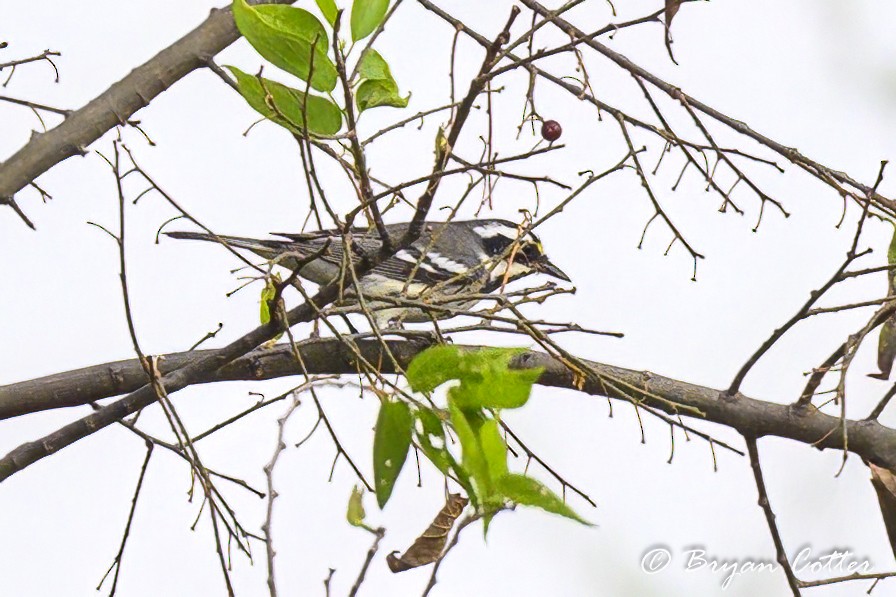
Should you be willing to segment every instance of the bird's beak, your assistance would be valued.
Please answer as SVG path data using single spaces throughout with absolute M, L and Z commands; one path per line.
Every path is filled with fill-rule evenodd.
M 533 269 L 539 272 L 567 282 L 572 282 L 568 275 L 563 272 L 562 270 L 552 263 L 547 258 L 543 258 L 535 263 Z

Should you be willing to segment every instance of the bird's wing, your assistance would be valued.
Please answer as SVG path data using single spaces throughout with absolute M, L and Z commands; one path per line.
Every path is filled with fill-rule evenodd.
M 370 273 L 377 274 L 393 279 L 433 285 L 454 278 L 459 272 L 447 272 L 440 268 L 436 268 L 425 258 L 421 259 L 420 248 L 415 245 L 428 242 L 420 239 L 407 249 L 401 250 L 374 268 Z M 299 234 L 281 233 L 272 233 L 291 240 L 291 249 L 303 254 L 314 254 L 326 248 L 321 254 L 321 258 L 337 266 L 342 266 L 344 254 L 343 238 L 335 229 L 316 232 Z M 352 236 L 355 246 L 352 256 L 352 263 L 357 264 L 361 256 L 354 251 L 366 252 L 377 251 L 382 245 L 378 232 L 366 229 L 353 229 Z
M 439 268 L 435 268 L 427 258 L 421 258 L 419 249 L 413 245 L 407 249 L 401 250 L 372 270 L 372 273 L 378 273 L 394 279 L 408 280 L 429 285 L 434 285 L 454 278 L 456 274 L 447 272 Z
M 344 253 L 342 236 L 336 230 L 325 230 L 323 231 L 297 234 L 285 233 L 273 233 L 273 234 L 289 239 L 288 248 L 303 255 L 311 255 L 320 252 L 320 258 L 337 266 L 342 266 Z M 382 244 L 374 237 L 362 233 L 352 237 L 356 244 L 361 251 L 377 250 Z M 352 255 L 352 260 L 355 264 L 360 258 L 356 255 Z

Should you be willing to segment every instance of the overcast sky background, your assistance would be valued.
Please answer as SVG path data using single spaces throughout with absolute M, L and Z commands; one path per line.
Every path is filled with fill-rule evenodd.
M 537 316 L 626 333 L 625 339 L 569 335 L 561 344 L 582 357 L 724 388 L 751 352 L 837 269 L 851 240 L 858 211 L 852 207 L 839 231 L 840 197 L 791 166 L 783 176 L 755 166 L 750 172 L 794 215 L 786 220 L 770 207 L 755 234 L 759 203 L 741 184 L 736 199 L 747 215 L 723 214 L 693 169 L 673 194 L 682 157 L 670 156 L 654 180 L 661 202 L 691 243 L 706 256 L 693 283 L 690 259 L 679 244 L 663 257 L 671 233 L 657 222 L 636 249 L 652 208 L 633 173 L 617 174 L 593 187 L 539 232 L 551 258 L 572 277 L 579 292 L 538 307 Z M 596 525 L 594 529 L 526 508 L 494 520 L 486 543 L 472 526 L 441 569 L 434 595 L 721 594 L 722 573 L 683 570 L 683 550 L 697 546 L 724 560 L 772 560 L 775 556 L 746 459 L 717 448 L 717 473 L 707 443 L 677 436 L 671 465 L 668 427 L 645 417 L 645 445 L 632 408 L 593 397 L 537 386 L 529 405 L 505 417 L 531 448 L 599 503 L 595 510 L 573 495 L 569 503 Z M 686 3 L 674 23 L 676 67 L 667 58 L 659 24 L 621 32 L 609 44 L 699 99 L 828 165 L 873 183 L 881 159 L 896 157 L 896 43 L 892 36 L 896 4 L 870 1 L 774 1 Z M 115 182 L 103 160 L 94 154 L 65 161 L 38 180 L 55 199 L 43 205 L 32 190 L 18 199 L 38 228 L 30 231 L 8 210 L 0 210 L 0 384 L 133 356 L 120 296 L 116 245 L 88 221 L 117 226 Z M 274 124 L 263 124 L 242 136 L 256 115 L 212 73 L 197 71 L 135 115 L 158 146 L 150 148 L 135 130 L 122 133 L 143 167 L 188 210 L 217 232 L 250 236 L 300 229 L 309 204 L 294 141 Z M 116 552 L 144 452 L 142 440 L 112 426 L 19 473 L 0 487 L 0 587 L 9 595 L 90 595 Z M 59 85 L 46 63 L 22 67 L 2 93 L 65 108 L 79 107 L 203 20 L 214 2 L 65 2 L 0 0 L 0 62 L 50 49 L 61 51 Z M 208 346 L 220 346 L 257 325 L 258 287 L 226 297 L 237 285 L 237 260 L 219 247 L 168 240 L 154 245 L 156 229 L 175 213 L 156 195 L 128 207 L 128 261 L 132 305 L 142 349 L 151 355 L 186 349 L 222 321 L 224 329 Z M 817 556 L 846 548 L 881 572 L 895 567 L 866 468 L 853 456 L 836 479 L 842 455 L 778 439 L 763 439 L 760 448 L 771 498 L 789 554 L 808 545 Z M 275 538 L 281 595 L 321 594 L 328 568 L 334 568 L 333 593 L 346 594 L 369 547 L 370 535 L 343 522 L 354 476 L 343 460 L 326 483 L 335 448 L 321 430 L 307 445 L 284 452 L 276 472 Z M 190 473 L 181 460 L 157 449 L 149 468 L 124 560 L 120 595 L 221 594 L 223 587 L 207 516 L 190 532 L 199 503 L 187 503 Z M 412 113 L 446 103 L 451 28 L 410 0 L 401 7 L 378 44 L 402 89 L 413 93 L 407 112 L 383 108 L 366 114 L 360 126 L 368 133 Z M 581 169 L 605 170 L 627 153 L 614 120 L 541 81 L 535 95 L 540 114 L 562 122 L 567 149 L 532 160 L 524 171 L 575 183 Z M 419 594 L 429 578 L 429 567 L 392 576 L 382 557 L 391 550 L 404 550 L 442 506 L 442 482 L 424 466 L 422 489 L 409 466 L 384 513 L 368 498 L 368 521 L 389 529 L 363 589 L 369 595 Z M 746 395 L 786 403 L 798 397 L 808 371 L 865 322 L 872 311 L 864 310 L 804 322 L 767 354 L 742 386 Z M 206 464 L 262 487 L 282 402 L 198 444 Z M 189 429 L 195 434 L 253 404 L 255 391 L 274 397 L 297 380 L 190 387 L 173 398 Z M 389 181 L 402 181 L 429 171 L 437 117 L 414 127 L 384 137 L 369 147 L 372 172 Z M 376 401 L 348 391 L 322 393 L 323 404 L 343 444 L 368 474 Z M 513 74 L 496 100 L 495 135 L 502 155 L 527 150 L 538 140 L 527 132 L 515 140 L 527 79 Z M 586 59 L 595 92 L 604 100 L 648 119 L 649 111 L 631 78 L 590 52 Z M 0 422 L 0 450 L 5 452 L 90 412 L 87 407 Z M 876 335 L 859 354 L 850 383 L 849 416 L 864 417 L 889 386 L 863 376 L 874 369 Z M 29 110 L 0 102 L 0 160 L 12 154 L 40 124 Z M 462 2 L 451 8 L 466 24 L 493 36 L 505 21 L 510 3 Z M 537 205 L 530 186 L 502 180 L 494 196 L 495 215 L 512 218 Z M 255 544 L 256 565 L 235 554 L 233 579 L 238 595 L 264 594 L 264 546 Z M 783 594 L 787 587 L 780 572 L 740 576 L 724 595 Z M 251 529 L 262 524 L 264 501 L 224 483 L 220 485 Z M 824 304 L 883 297 L 884 275 L 839 288 Z M 876 249 L 863 266 L 884 264 L 891 226 L 870 221 L 862 245 Z M 641 555 L 654 545 L 667 545 L 676 556 L 671 568 L 651 577 L 640 572 Z M 572 13 L 571 20 L 590 31 L 612 20 L 607 4 L 592 0 Z M 243 40 L 219 55 L 218 61 L 253 73 L 262 61 Z M 481 63 L 480 49 L 461 37 L 458 76 L 460 90 Z M 290 447 L 312 426 L 317 416 L 310 400 L 297 410 L 286 430 Z M 343 213 L 354 201 L 339 172 L 317 160 Z M 475 159 L 484 120 L 477 114 L 457 151 Z M 616 3 L 621 21 L 655 10 L 660 1 Z M 169 433 L 157 406 L 140 417 L 149 431 Z M 450 179 L 440 192 L 438 207 L 452 204 L 465 183 Z M 637 131 L 635 143 L 650 143 L 644 162 L 652 169 L 662 146 Z M 814 589 L 812 595 L 854 595 L 866 584 Z M 697 424 L 698 428 L 742 448 L 742 439 L 725 429 Z M 468 334 L 459 341 L 519 344 L 521 339 Z M 573 74 L 574 62 L 565 56 L 546 63 L 557 74 Z M 566 196 L 545 186 L 539 200 L 544 211 Z M 896 580 L 880 584 L 874 594 L 896 594 Z M 536 44 L 563 43 L 563 37 L 546 31 Z M 716 128 L 721 144 L 739 143 L 736 137 Z M 109 152 L 111 133 L 91 148 Z M 888 177 L 881 189 L 892 197 L 896 184 Z M 664 101 L 675 124 L 687 121 Z M 529 471 L 560 488 L 534 464 Z M 896 424 L 892 409 L 881 420 Z M 410 215 L 395 209 L 394 222 Z

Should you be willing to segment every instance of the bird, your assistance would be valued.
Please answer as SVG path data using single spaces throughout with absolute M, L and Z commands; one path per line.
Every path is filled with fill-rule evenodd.
M 571 283 L 570 277 L 548 259 L 538 238 L 524 228 L 504 219 L 425 221 L 420 236 L 408 246 L 399 250 L 359 278 L 358 286 L 378 328 L 401 327 L 402 322 L 417 323 L 449 318 L 472 307 L 480 301 L 482 294 L 493 293 L 509 282 L 538 272 Z M 298 276 L 319 285 L 326 285 L 341 280 L 345 291 L 337 304 L 351 312 L 362 310 L 350 275 L 343 271 L 344 255 L 343 234 L 341 228 L 304 233 L 271 233 L 286 240 L 268 240 L 194 232 L 168 232 L 169 237 L 217 242 L 233 248 L 249 250 L 275 264 L 296 272 Z M 357 265 L 363 253 L 374 253 L 382 247 L 381 236 L 377 228 L 351 228 L 351 260 Z M 384 224 L 384 230 L 392 243 L 397 243 L 408 230 L 409 223 Z M 402 304 L 403 299 L 415 304 Z

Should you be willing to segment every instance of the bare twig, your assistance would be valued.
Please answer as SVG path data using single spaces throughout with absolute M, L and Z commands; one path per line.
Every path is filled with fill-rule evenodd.
M 785 334 L 800 321 L 807 317 L 816 301 L 842 279 L 842 275 L 854 261 L 870 253 L 872 249 L 857 251 L 858 243 L 868 211 L 867 203 L 857 226 L 853 241 L 843 262 L 831 277 L 819 288 L 810 292 L 809 298 L 795 314 L 780 327 L 775 330 L 772 334 L 756 351 L 741 368 L 734 377 L 725 394 L 729 397 L 735 397 L 746 375 L 764 354 Z
M 116 126 L 125 125 L 130 117 L 177 81 L 193 71 L 206 65 L 206 58 L 216 54 L 235 41 L 239 36 L 229 8 L 214 9 L 206 20 L 195 29 L 130 73 L 45 134 L 33 136 L 28 143 L 7 159 L 0 168 L 0 204 L 6 204 L 16 209 L 13 199 L 14 195 L 56 164 L 75 155 L 85 155 L 88 146 Z M 291 3 L 291 0 L 270 0 L 275 3 Z
M 115 569 L 109 596 L 112 597 L 115 595 L 125 547 L 130 534 L 131 526 L 133 521 L 138 499 L 140 494 L 148 466 L 153 450 L 153 443 L 147 440 L 146 445 L 146 455 L 139 474 L 137 484 L 131 502 L 131 506 L 123 533 L 119 549 L 112 563 L 95 589 L 100 590 L 108 575 Z
M 349 597 L 355 597 L 363 584 L 368 569 L 374 557 L 378 550 L 379 544 L 385 534 L 385 529 L 380 527 L 374 530 L 375 539 L 368 551 L 361 569 L 353 585 L 348 594 Z
M 17 66 L 40 61 L 45 61 L 51 65 L 55 74 L 55 82 L 59 83 L 59 72 L 57 67 L 52 58 L 61 56 L 61 52 L 53 51 L 48 49 L 35 56 L 0 63 L 0 71 L 8 67 L 11 70 L 2 85 L 3 88 L 8 85 L 14 74 Z
M 760 464 L 756 438 L 745 436 L 747 446 L 758 494 L 758 503 L 765 515 L 776 550 L 776 559 L 783 569 L 792 592 L 795 597 L 800 597 L 800 582 L 795 575 L 785 551 L 768 496 Z

